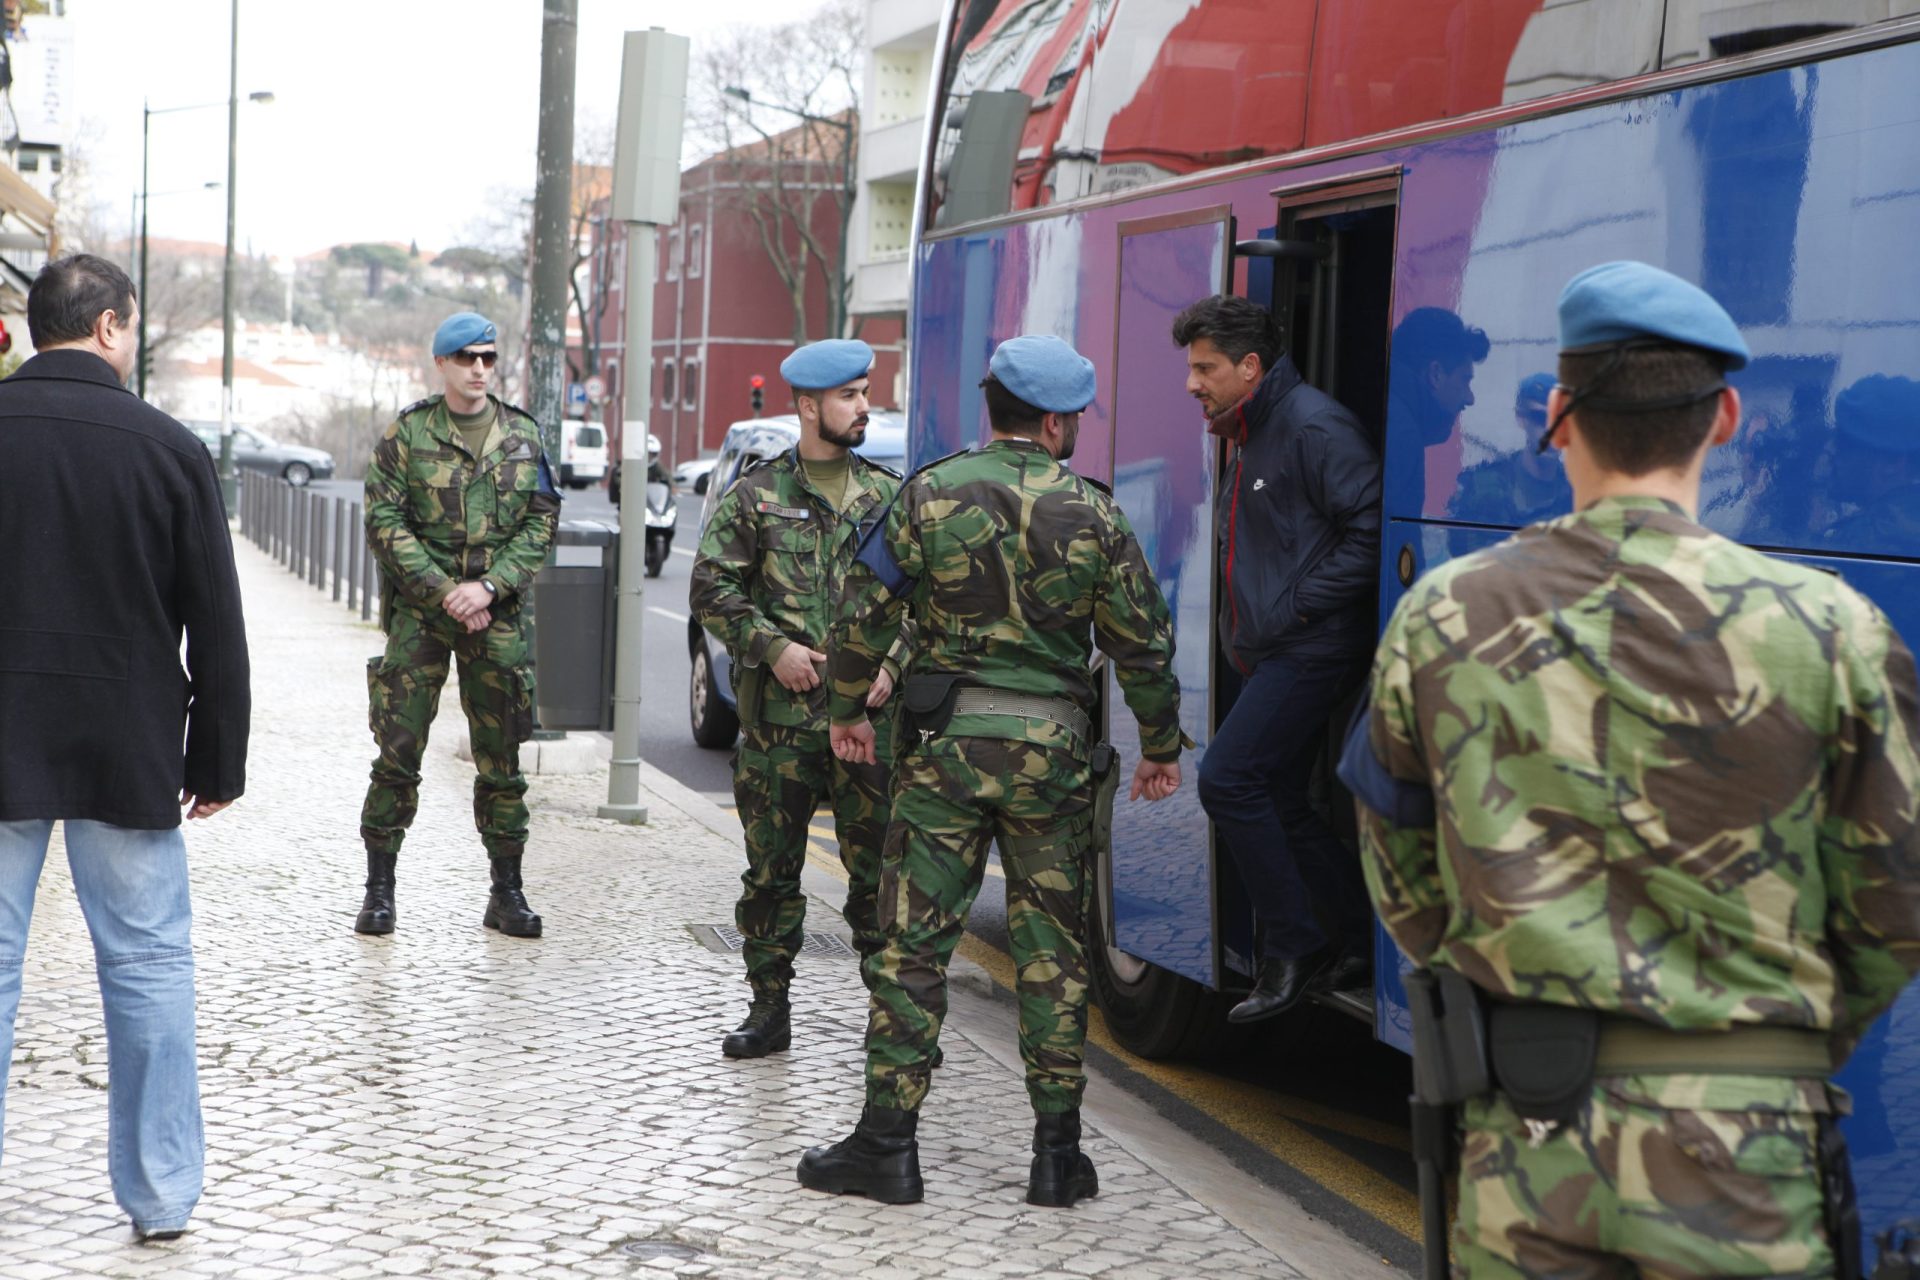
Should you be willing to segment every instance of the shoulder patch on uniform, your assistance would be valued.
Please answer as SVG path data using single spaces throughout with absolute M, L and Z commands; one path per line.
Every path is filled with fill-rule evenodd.
M 902 478 L 900 472 L 856 453 L 865 469 L 879 472 L 898 480 Z
M 415 413 L 428 408 L 434 403 L 435 397 L 430 396 L 419 400 L 399 410 L 396 416 L 396 420 L 401 420 Z
M 782 453 L 756 459 L 741 469 L 738 476 L 743 476 L 773 465 L 788 455 Z
M 789 507 L 765 500 L 761 500 L 755 503 L 755 510 L 761 513 L 776 515 L 786 519 L 805 520 L 812 518 L 812 512 L 805 508 Z
M 1095 478 L 1074 473 L 1087 485 L 1109 498 L 1113 498 L 1113 491 L 1110 485 Z
M 500 400 L 499 403 L 502 409 L 511 414 L 517 415 L 537 425 L 537 420 L 533 414 L 527 410 L 504 400 Z
M 910 481 L 930 470 L 947 462 L 974 452 L 972 449 L 962 449 L 928 462 L 911 470 L 905 478 Z

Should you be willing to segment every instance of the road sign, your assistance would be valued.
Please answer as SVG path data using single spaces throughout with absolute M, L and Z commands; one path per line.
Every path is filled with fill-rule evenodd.
M 585 381 L 585 398 L 595 404 L 604 402 L 606 397 L 606 386 L 604 381 L 599 375 L 592 375 Z
M 569 382 L 566 402 L 568 412 L 584 411 L 588 405 L 589 395 L 588 387 L 578 382 Z

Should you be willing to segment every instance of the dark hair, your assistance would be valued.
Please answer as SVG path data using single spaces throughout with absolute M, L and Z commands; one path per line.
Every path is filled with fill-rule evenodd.
M 980 385 L 984 391 L 989 420 L 993 430 L 1003 433 L 1036 437 L 1041 431 L 1045 412 L 1014 394 L 990 374 Z
M 1719 397 L 1710 395 L 1688 406 L 1640 411 L 1601 408 L 1583 401 L 1572 412 L 1597 461 L 1609 470 L 1634 477 L 1686 465 L 1705 441 L 1719 406 Z M 1706 391 L 1724 378 L 1726 358 L 1699 348 L 1675 345 L 1629 350 L 1622 355 L 1616 370 L 1588 392 L 1611 402 L 1652 401 Z M 1559 355 L 1559 379 L 1571 391 L 1579 391 L 1601 372 L 1614 353 L 1606 351 Z
M 1395 328 L 1391 337 L 1395 363 L 1405 362 L 1424 376 L 1424 365 L 1435 360 L 1450 371 L 1468 363 L 1477 364 L 1487 359 L 1492 346 L 1484 330 L 1466 324 L 1457 314 L 1440 307 L 1422 307 L 1411 311 Z
M 132 318 L 135 290 L 129 276 L 113 262 L 90 254 L 78 253 L 49 261 L 36 276 L 29 289 L 27 311 L 29 332 L 36 349 L 83 340 L 91 336 L 101 313 L 112 310 L 124 327 Z
M 1271 369 L 1280 355 L 1283 343 L 1280 326 L 1271 312 L 1247 299 L 1230 295 L 1215 295 L 1189 305 L 1172 322 L 1172 340 L 1183 349 L 1202 337 L 1208 339 L 1236 364 L 1250 354 L 1259 356 L 1262 374 Z

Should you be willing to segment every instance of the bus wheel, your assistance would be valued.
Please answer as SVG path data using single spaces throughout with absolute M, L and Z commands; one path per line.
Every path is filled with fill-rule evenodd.
M 1247 1029 L 1227 1023 L 1224 1015 L 1234 1002 L 1233 998 L 1103 943 L 1109 932 L 1104 917 L 1110 897 L 1103 882 L 1094 893 L 1091 958 L 1094 994 L 1111 1033 L 1123 1048 L 1145 1059 L 1205 1058 L 1231 1052 L 1245 1042 Z M 1103 881 L 1106 858 L 1100 860 Z

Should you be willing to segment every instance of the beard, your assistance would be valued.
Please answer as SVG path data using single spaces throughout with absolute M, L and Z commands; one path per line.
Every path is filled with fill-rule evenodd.
M 869 419 L 868 415 L 863 414 L 858 417 L 844 429 L 831 428 L 823 418 L 819 430 L 821 439 L 826 443 L 845 448 L 856 447 L 864 442 Z
M 1063 463 L 1072 458 L 1076 446 L 1079 428 L 1076 423 L 1062 432 L 1059 454 L 1056 455 L 1056 460 Z

